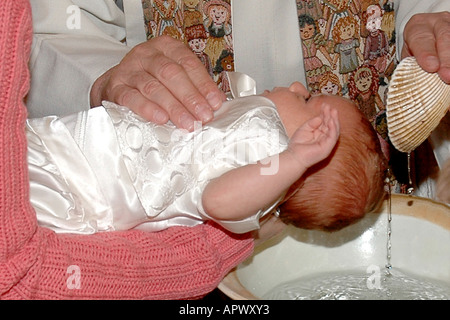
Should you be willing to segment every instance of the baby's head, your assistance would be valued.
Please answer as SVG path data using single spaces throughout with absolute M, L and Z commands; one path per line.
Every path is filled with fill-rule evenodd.
M 325 103 L 338 109 L 340 128 L 340 137 L 332 153 L 328 158 L 312 167 L 288 191 L 285 202 L 280 206 L 280 217 L 284 222 L 301 228 L 334 231 L 342 228 L 357 221 L 367 213 L 377 208 L 384 196 L 384 182 L 387 165 L 380 146 L 378 138 L 371 124 L 355 105 L 348 99 L 337 96 L 321 95 L 302 102 L 301 93 L 308 99 L 309 95 L 300 87 L 296 92 L 292 87 L 288 89 L 297 94 L 298 100 L 296 108 L 294 108 L 295 99 L 288 100 L 289 93 L 279 89 L 278 95 L 265 94 L 276 104 L 283 122 L 289 135 L 306 120 L 318 114 Z

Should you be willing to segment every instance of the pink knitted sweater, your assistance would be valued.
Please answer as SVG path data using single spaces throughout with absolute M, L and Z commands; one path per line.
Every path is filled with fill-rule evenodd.
M 253 250 L 253 241 L 248 235 L 240 236 L 231 235 L 211 223 L 192 228 L 178 227 L 157 233 L 148 233 L 137 231 L 99 233 L 94 235 L 70 235 L 56 234 L 50 230 L 38 226 L 35 213 L 29 202 L 29 186 L 26 156 L 27 149 L 24 127 L 27 114 L 23 101 L 28 89 L 29 77 L 27 66 L 32 35 L 31 24 L 31 10 L 27 0 L 0 0 L 0 299 L 179 299 L 200 297 L 214 289 L 228 271 L 247 257 Z

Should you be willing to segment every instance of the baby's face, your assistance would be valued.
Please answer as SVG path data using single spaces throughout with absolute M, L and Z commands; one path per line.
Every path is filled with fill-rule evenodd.
M 349 118 L 353 118 L 354 105 L 350 100 L 334 95 L 328 95 L 324 94 L 311 97 L 307 89 L 300 82 L 294 82 L 288 87 L 279 87 L 275 88 L 271 91 L 265 91 L 262 95 L 273 101 L 277 108 L 283 123 L 287 131 L 288 136 L 291 137 L 295 130 L 311 118 L 318 116 L 325 105 L 328 105 L 338 110 L 340 122 L 345 121 Z M 346 106 L 351 106 L 351 110 L 345 107 Z

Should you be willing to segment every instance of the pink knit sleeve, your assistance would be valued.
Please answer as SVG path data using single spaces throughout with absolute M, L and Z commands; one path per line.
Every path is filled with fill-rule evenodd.
M 27 66 L 31 41 L 31 10 L 26 0 L 1 0 L 0 5 L 0 240 L 0 298 L 27 299 L 64 299 L 68 298 L 101 299 L 178 299 L 199 297 L 214 289 L 228 271 L 247 257 L 253 250 L 253 240 L 247 235 L 238 236 L 230 234 L 213 224 L 207 224 L 192 228 L 178 227 L 157 233 L 148 233 L 137 231 L 100 233 L 93 235 L 62 235 L 38 226 L 35 213 L 29 202 L 29 186 L 26 156 L 27 149 L 24 128 L 27 111 L 22 101 L 28 89 L 29 76 Z

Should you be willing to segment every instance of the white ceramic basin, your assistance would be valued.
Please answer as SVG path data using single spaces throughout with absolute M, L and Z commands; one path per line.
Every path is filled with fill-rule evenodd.
M 270 290 L 279 284 L 303 277 L 323 273 L 357 269 L 368 270 L 367 277 L 371 276 L 370 270 L 379 269 L 384 271 L 387 260 L 387 238 L 388 202 L 385 201 L 379 213 L 369 214 L 358 223 L 333 233 L 304 230 L 288 227 L 285 232 L 256 249 L 252 257 L 248 259 L 227 275 L 218 288 L 232 299 L 259 299 Z M 450 285 L 450 207 L 427 199 L 404 195 L 393 195 L 391 202 L 392 217 L 391 260 L 392 266 L 416 275 L 426 277 Z

